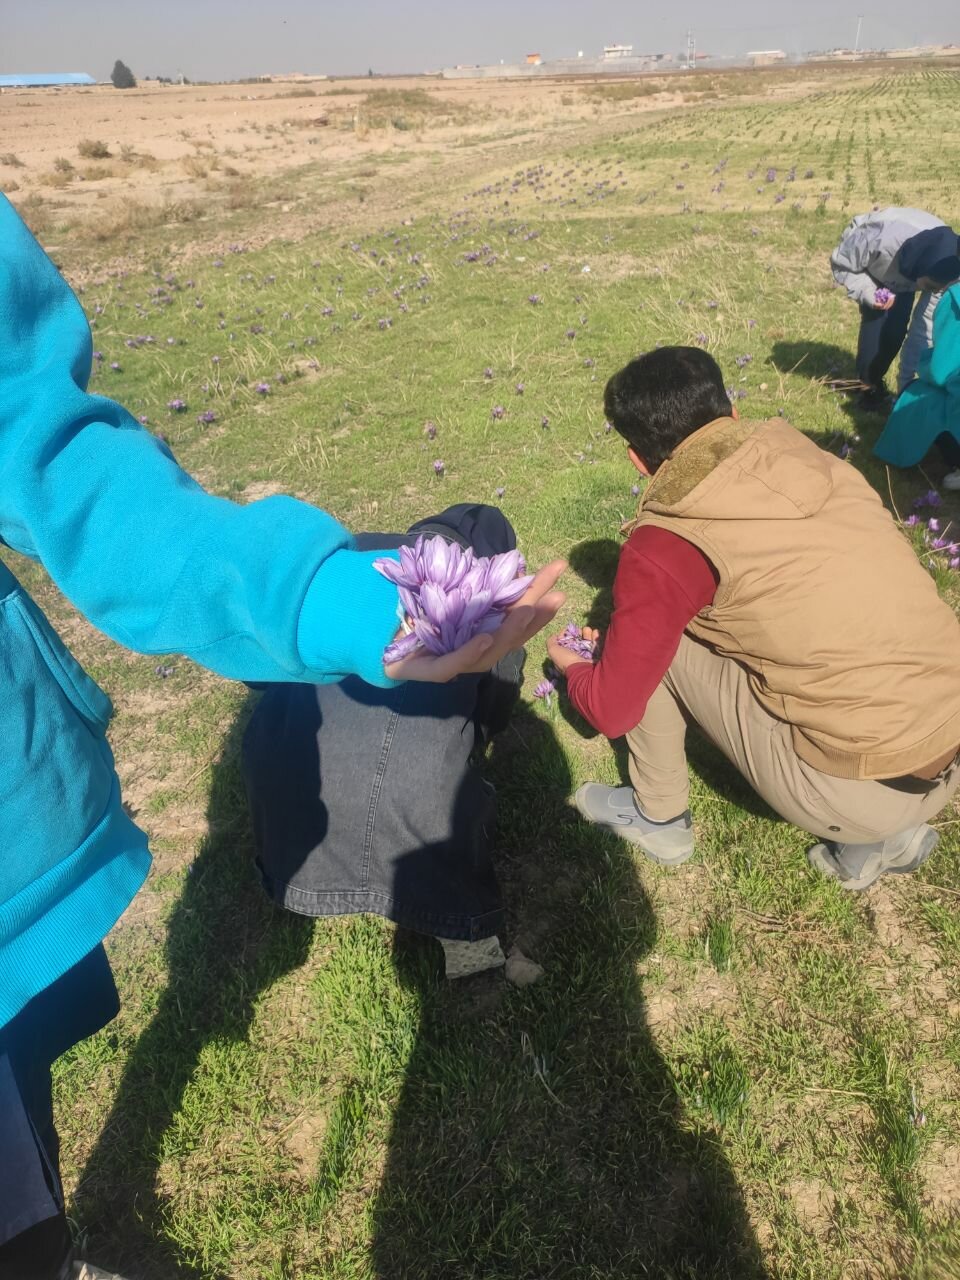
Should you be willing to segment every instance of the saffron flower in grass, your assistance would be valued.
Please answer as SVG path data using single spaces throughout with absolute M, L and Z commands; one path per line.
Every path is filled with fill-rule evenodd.
M 187 406 L 186 402 L 179 398 L 175 398 L 169 401 L 167 406 L 170 411 L 176 413 L 180 413 L 186 410 Z
M 884 287 L 880 287 L 875 291 L 874 300 L 877 306 L 884 306 L 890 302 L 894 295 L 890 290 Z
M 542 699 L 549 705 L 551 696 L 555 693 L 556 688 L 555 681 L 545 678 L 537 684 L 533 690 L 533 696 L 538 699 Z
M 425 423 L 423 430 L 424 435 L 430 440 L 436 439 L 437 431 L 436 425 L 433 422 L 429 421 Z
M 197 415 L 197 422 L 202 425 L 208 425 L 213 423 L 216 419 L 215 411 L 208 409 Z
M 491 418 L 495 420 L 502 420 L 505 416 L 505 408 L 500 405 L 496 405 L 491 410 Z
M 265 382 L 258 382 L 254 389 L 256 393 L 262 396 L 266 396 L 270 393 L 271 387 L 269 383 Z
M 476 634 L 495 632 L 502 623 L 507 608 L 519 601 L 533 579 L 533 575 L 519 575 L 524 562 L 516 550 L 489 557 L 478 557 L 470 547 L 465 549 L 440 537 L 419 537 L 413 547 L 399 547 L 399 560 L 382 558 L 374 561 L 374 567 L 397 587 L 405 614 L 407 634 L 386 649 L 383 660 L 389 664 L 421 648 L 437 656 L 458 649 Z
M 942 502 L 940 495 L 937 491 L 931 489 L 916 498 L 913 503 L 914 510 L 918 510 L 924 507 L 930 507 L 935 508 L 940 506 Z

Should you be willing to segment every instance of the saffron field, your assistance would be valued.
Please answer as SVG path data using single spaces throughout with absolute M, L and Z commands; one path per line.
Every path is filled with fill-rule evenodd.
M 310 922 L 271 909 L 257 885 L 237 752 L 252 695 L 173 656 L 133 656 L 91 631 L 34 568 L 7 556 L 117 706 L 111 734 L 127 802 L 153 840 L 155 869 L 108 944 L 124 1006 L 118 1021 L 58 1063 L 56 1090 L 71 1218 L 87 1257 L 137 1280 L 478 1280 L 931 1277 L 960 1275 L 960 844 L 955 813 L 941 815 L 941 847 L 920 872 L 850 896 L 808 869 L 804 834 L 775 819 L 716 754 L 690 735 L 696 859 L 667 872 L 577 820 L 568 799 L 582 781 L 625 777 L 623 748 L 595 736 L 559 698 L 533 699 L 545 645 L 532 644 L 523 706 L 485 765 L 500 795 L 496 855 L 514 943 L 546 970 L 541 983 L 519 990 L 494 977 L 446 985 L 438 946 L 367 918 Z M 449 503 L 476 499 L 502 505 L 531 564 L 567 555 L 565 621 L 604 620 L 622 523 L 636 510 L 635 477 L 601 410 L 604 381 L 631 356 L 660 342 L 700 344 L 720 360 L 742 415 L 784 416 L 869 477 L 952 599 L 954 498 L 936 493 L 942 463 L 890 477 L 869 456 L 882 420 L 857 412 L 827 381 L 851 376 L 857 311 L 832 284 L 826 260 L 848 218 L 876 204 L 916 205 L 960 226 L 960 70 L 911 66 L 776 77 L 714 76 L 682 106 L 639 114 L 623 86 L 568 89 L 585 110 L 529 130 L 492 119 L 460 145 L 380 155 L 369 169 L 303 164 L 187 221 L 119 217 L 106 238 L 21 186 L 13 195 L 78 287 L 95 332 L 94 389 L 122 400 L 210 490 L 242 502 L 284 491 L 324 506 L 353 529 L 399 530 Z

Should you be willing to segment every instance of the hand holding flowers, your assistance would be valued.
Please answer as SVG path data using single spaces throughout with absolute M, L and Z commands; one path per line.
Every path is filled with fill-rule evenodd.
M 400 547 L 398 560 L 382 559 L 375 562 L 376 569 L 397 585 L 405 615 L 404 626 L 384 655 L 385 672 L 390 678 L 443 682 L 464 673 L 487 671 L 508 652 L 518 648 L 552 619 L 563 601 L 563 594 L 551 591 L 566 565 L 557 560 L 534 575 L 517 576 L 525 566 L 518 551 L 486 558 L 439 537 L 427 539 L 419 537 L 413 548 Z
M 561 674 L 565 674 L 568 668 L 576 663 L 584 661 L 592 662 L 596 661 L 596 650 L 601 634 L 598 630 L 588 627 L 580 628 L 571 622 L 563 632 L 550 637 L 547 642 L 548 654 Z

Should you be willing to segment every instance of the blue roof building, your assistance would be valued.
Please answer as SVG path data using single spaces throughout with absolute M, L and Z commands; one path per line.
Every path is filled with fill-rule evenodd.
M 0 88 L 11 87 L 39 87 L 69 85 L 92 85 L 96 83 L 92 77 L 86 73 L 52 72 L 54 73 L 34 73 L 0 74 Z

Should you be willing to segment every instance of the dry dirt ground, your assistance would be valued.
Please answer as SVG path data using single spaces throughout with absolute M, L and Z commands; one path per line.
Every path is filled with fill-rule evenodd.
M 180 208 L 169 221 L 187 221 L 184 205 L 235 208 L 251 200 L 253 188 L 307 166 L 318 166 L 328 178 L 369 176 L 363 166 L 403 162 L 406 177 L 461 154 L 466 171 L 476 170 L 476 151 L 528 144 L 538 136 L 555 140 L 558 132 L 608 127 L 612 120 L 718 97 L 717 80 L 699 74 L 689 79 L 678 76 L 627 82 L 573 78 L 530 81 L 446 81 L 424 78 L 169 86 L 150 82 L 122 92 L 108 85 L 0 91 L 0 186 L 34 222 L 41 208 L 48 219 L 43 239 L 55 252 L 59 247 L 50 227 L 82 228 L 85 222 L 107 228 L 97 239 L 110 242 L 110 218 L 115 209 Z M 736 92 L 764 98 L 802 93 L 830 72 L 817 69 L 791 75 L 755 73 Z M 282 189 L 271 192 L 273 205 L 284 205 Z M 70 263 L 74 280 L 81 263 Z

